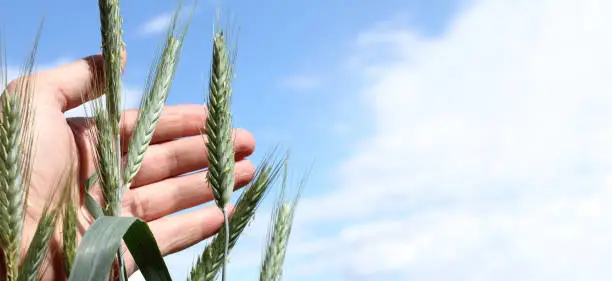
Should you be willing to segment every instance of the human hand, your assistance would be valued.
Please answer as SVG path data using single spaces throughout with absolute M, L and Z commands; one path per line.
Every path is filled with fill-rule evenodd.
M 167 106 L 161 116 L 150 146 L 145 154 L 141 170 L 136 176 L 130 189 L 125 193 L 122 205 L 122 216 L 138 217 L 148 222 L 164 256 L 189 247 L 215 234 L 223 222 L 223 216 L 215 205 L 174 216 L 168 215 L 212 200 L 212 193 L 206 182 L 204 171 L 183 175 L 208 167 L 205 143 L 200 134 L 203 129 L 206 111 L 204 106 L 196 105 Z M 102 77 L 102 67 L 102 59 L 101 55 L 94 55 L 50 70 L 33 74 L 36 79 L 36 88 L 33 99 L 35 118 L 35 142 L 31 184 L 27 200 L 28 207 L 24 224 L 21 252 L 24 257 L 45 204 L 50 201 L 57 192 L 56 182 L 72 164 L 79 182 L 72 187 L 80 199 L 78 210 L 79 226 L 78 237 L 82 236 L 93 221 L 83 204 L 83 182 L 96 171 L 91 143 L 89 123 L 85 117 L 66 118 L 63 113 L 82 104 L 82 94 L 95 82 L 92 77 Z M 254 167 L 246 158 L 254 151 L 255 141 L 249 132 L 238 129 L 235 136 L 236 172 L 236 189 L 244 186 L 254 177 Z M 61 254 L 61 237 L 57 234 L 51 243 L 42 280 L 64 280 L 65 276 Z M 136 123 L 137 110 L 127 110 L 122 114 L 122 148 L 126 148 Z M 125 257 L 129 275 L 137 269 L 129 252 Z M 97 188 L 90 192 L 102 204 L 102 197 Z M 124 66 L 127 58 L 124 52 L 123 60 Z M 9 89 L 15 85 L 9 83 Z

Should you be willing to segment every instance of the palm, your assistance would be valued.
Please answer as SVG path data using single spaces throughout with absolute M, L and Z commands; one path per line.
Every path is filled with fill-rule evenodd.
M 216 207 L 206 208 L 170 217 L 168 215 L 210 201 L 213 197 L 206 185 L 203 171 L 181 176 L 186 173 L 197 171 L 207 167 L 207 160 L 203 138 L 198 133 L 203 130 L 205 110 L 202 106 L 186 105 L 166 108 L 155 131 L 151 145 L 147 151 L 140 171 L 135 178 L 131 188 L 124 196 L 122 215 L 139 217 L 148 222 L 164 255 L 184 249 L 214 234 L 222 223 L 224 219 Z M 22 254 L 26 251 L 44 207 L 57 193 L 57 183 L 73 165 L 79 183 L 74 185 L 75 194 L 83 194 L 82 182 L 95 172 L 93 153 L 89 137 L 89 122 L 84 118 L 66 118 L 63 112 L 80 104 L 80 95 L 90 82 L 91 68 L 84 59 L 40 74 L 35 97 L 36 143 L 34 154 L 32 182 L 28 199 L 28 206 L 23 235 Z M 236 187 L 243 187 L 253 178 L 254 169 L 250 162 L 242 159 L 253 152 L 254 142 L 249 133 L 238 129 L 235 144 L 237 161 L 236 170 Z M 51 250 L 46 262 L 48 267 L 44 272 L 43 280 L 61 280 L 64 275 L 61 253 L 60 234 L 50 245 Z M 136 110 L 123 112 L 122 142 L 127 143 L 136 118 Z M 79 209 L 79 236 L 82 236 L 92 222 L 91 217 L 82 204 Z M 136 269 L 128 254 L 126 260 L 130 273 Z M 101 202 L 100 192 L 95 188 L 92 193 Z M 100 59 L 99 55 L 87 59 Z

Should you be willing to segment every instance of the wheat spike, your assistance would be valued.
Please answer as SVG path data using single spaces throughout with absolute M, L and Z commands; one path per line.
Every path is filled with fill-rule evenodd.
M 140 169 L 144 155 L 144 153 L 150 142 L 154 131 L 164 106 L 169 91 L 176 62 L 176 53 L 178 49 L 178 41 L 173 37 L 171 37 L 164 53 L 161 64 L 151 90 L 145 96 L 140 110 L 138 114 L 137 123 L 129 144 L 126 164 L 124 176 L 124 191 L 128 189 L 134 177 Z
M 100 175 L 99 180 L 105 205 L 103 206 L 105 215 L 114 216 L 118 215 L 118 210 L 120 206 L 120 202 L 118 194 L 119 186 L 119 176 L 116 162 L 114 161 L 114 147 L 113 149 L 114 138 L 107 125 L 109 121 L 108 112 L 102 108 L 98 107 L 95 114 L 94 119 L 96 126 L 96 138 L 97 144 L 95 148 L 96 156 L 96 164 L 99 175 Z
M 99 5 L 101 29 L 104 78 L 103 92 L 105 96 L 105 106 L 97 105 L 95 120 L 96 124 L 98 144 L 96 150 L 101 167 L 100 175 L 105 201 L 105 214 L 116 216 L 120 215 L 120 206 L 121 196 L 119 191 L 122 184 L 121 163 L 120 125 L 121 117 L 122 61 L 121 54 L 124 44 L 122 40 L 123 31 L 119 0 L 98 0 Z
M 153 63 L 149 74 L 138 114 L 136 126 L 129 143 L 123 184 L 123 192 L 129 188 L 133 179 L 140 169 L 146 149 L 151 141 L 153 133 L 157 124 L 170 90 L 179 59 L 184 39 L 189 23 L 187 23 L 182 33 L 175 34 L 175 29 L 180 9 L 180 3 L 173 17 L 164 46 L 162 54 Z
M 261 267 L 259 281 L 278 281 L 282 279 L 283 267 L 288 243 L 292 228 L 295 211 L 307 176 L 306 174 L 298 186 L 296 195 L 292 202 L 284 201 L 285 193 L 287 189 L 288 167 L 288 160 L 285 158 L 281 193 L 278 202 L 272 215 L 265 253 Z
M 234 174 L 234 154 L 232 142 L 232 127 L 230 107 L 231 97 L 231 84 L 233 63 L 230 57 L 223 32 L 218 32 L 214 35 L 213 44 L 213 52 L 209 83 L 208 112 L 205 129 L 208 140 L 206 144 L 208 155 L 209 164 L 207 176 L 207 180 L 212 190 L 216 204 L 221 209 L 224 219 L 225 242 L 224 257 L 228 255 L 229 241 L 229 227 L 227 211 L 225 207 L 231 196 L 234 186 L 235 181 Z M 226 267 L 224 262 L 223 266 L 222 281 L 226 281 Z
M 49 241 L 53 235 L 56 226 L 57 218 L 57 210 L 53 210 L 49 211 L 46 209 L 41 217 L 39 221 L 33 238 L 31 242 L 23 262 L 19 270 L 19 281 L 34 281 L 39 280 L 39 273 L 44 259 L 48 252 Z
M 73 263 L 77 248 L 77 243 L 76 239 L 77 233 L 77 215 L 75 207 L 73 202 L 69 202 L 64 205 L 64 209 L 62 229 L 63 240 L 62 247 L 62 252 L 64 263 L 64 267 L 66 276 L 69 276 Z
M 205 133 L 208 140 L 206 144 L 208 154 L 209 164 L 207 179 L 212 189 L 215 201 L 217 205 L 220 209 L 224 209 L 229 200 L 234 187 L 234 154 L 232 142 L 232 127 L 230 107 L 231 93 L 232 63 L 227 48 L 223 32 L 216 32 L 213 42 L 213 53 L 209 84 L 208 107 L 208 115 L 206 121 Z
M 104 60 L 105 87 L 106 101 L 106 107 L 108 111 L 109 125 L 114 136 L 119 136 L 119 125 L 121 114 L 121 89 L 122 63 L 121 54 L 124 44 L 122 40 L 123 31 L 122 26 L 122 18 L 120 12 L 120 0 L 99 0 L 99 6 L 101 26 L 102 48 L 102 52 Z
M 282 162 L 270 161 L 271 153 L 264 160 L 257 169 L 254 180 L 244 191 L 239 198 L 232 216 L 229 220 L 229 234 L 228 238 L 229 242 L 228 248 L 231 249 L 235 245 L 243 231 L 252 220 L 256 211 L 269 189 L 276 180 L 280 170 Z M 197 260 L 191 271 L 188 281 L 215 281 L 224 260 L 224 255 L 226 235 L 224 231 L 219 231 Z
M 14 93 L 5 92 L 3 96 L 4 100 L 2 111 L 2 118 L 0 126 L 0 175 L 2 187 L 2 196 L 0 196 L 0 222 L 2 225 L 2 248 L 4 253 L 7 266 L 7 275 L 9 280 L 15 280 L 17 276 L 17 264 L 19 260 L 19 248 L 24 216 L 23 203 L 25 194 L 20 182 L 21 178 L 19 161 L 20 151 L 19 137 L 20 131 L 18 102 Z
M 120 0 L 98 0 L 99 6 L 101 27 L 102 47 L 102 52 L 104 60 L 104 77 L 105 85 L 104 89 L 106 105 L 105 123 L 97 130 L 108 131 L 102 133 L 103 137 L 102 142 L 104 147 L 107 151 L 100 153 L 101 158 L 108 158 L 104 160 L 109 167 L 113 169 L 113 173 L 105 173 L 101 174 L 104 183 L 108 185 L 109 192 L 117 193 L 122 185 L 121 168 L 120 127 L 121 116 L 122 62 L 121 53 L 124 46 L 122 39 L 123 32 L 122 25 L 122 18 L 120 12 Z M 120 195 L 115 194 L 106 196 L 113 201 L 104 203 L 110 203 L 107 207 L 107 215 L 119 215 L 119 209 Z M 108 143 L 108 137 L 112 138 L 110 144 Z
M 283 265 L 289 237 L 291 232 L 292 222 L 294 211 L 294 207 L 290 204 L 286 202 L 280 202 L 275 209 L 270 231 L 268 235 L 267 250 L 266 250 L 263 263 L 261 268 L 259 281 L 279 281 L 282 275 L 282 265 Z
M 3 253 L 8 281 L 18 280 L 18 273 L 19 251 L 25 211 L 26 207 L 24 203 L 27 197 L 31 174 L 32 149 L 35 136 L 33 132 L 34 126 L 32 100 L 34 90 L 33 75 L 34 63 L 42 26 L 41 21 L 32 50 L 21 70 L 21 77 L 13 84 L 14 88 L 10 91 L 7 85 L 1 85 L 4 89 L 1 98 L 2 102 L 0 118 L 0 245 Z M 5 76 L 2 81 L 5 84 L 7 80 Z
M 64 263 L 64 269 L 67 277 L 69 276 L 77 249 L 77 234 L 78 228 L 77 213 L 72 190 L 75 182 L 74 179 L 74 170 L 71 170 L 66 181 L 64 183 L 63 190 L 64 192 L 62 200 L 63 204 L 62 229 L 62 255 Z

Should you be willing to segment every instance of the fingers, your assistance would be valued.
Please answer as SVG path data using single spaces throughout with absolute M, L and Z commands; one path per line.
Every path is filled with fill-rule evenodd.
M 206 172 L 200 172 L 164 180 L 153 184 L 130 190 L 125 195 L 123 202 L 124 213 L 149 221 L 189 208 L 211 201 L 213 197 L 211 190 L 206 181 Z M 243 187 L 251 181 L 254 175 L 255 169 L 250 160 L 242 160 L 236 163 L 235 172 L 236 179 L 235 186 L 237 189 Z
M 177 106 L 166 106 L 163 111 L 153 134 L 151 144 L 163 142 L 178 138 L 199 135 L 204 128 L 204 119 L 206 115 L 206 107 L 202 105 L 179 105 Z M 91 125 L 90 118 L 84 117 L 72 117 L 66 119 L 72 129 L 75 136 L 75 140 L 83 155 L 89 155 L 93 152 L 94 147 L 90 146 L 91 137 L 94 133 L 95 128 L 90 127 Z M 121 145 L 123 154 L 127 152 L 130 140 L 136 125 L 138 110 L 127 110 L 123 112 L 121 127 Z M 93 160 L 88 156 L 80 162 L 82 162 L 83 177 L 86 177 L 95 171 Z
M 141 169 L 134 180 L 132 187 L 137 187 L 182 174 L 202 169 L 208 167 L 208 162 L 205 144 L 203 137 L 199 135 L 199 122 L 194 120 L 199 120 L 202 106 L 177 106 L 169 107 L 167 117 L 158 123 L 154 138 L 159 142 L 170 139 L 181 138 L 179 139 L 152 145 L 147 148 Z M 87 179 L 96 169 L 92 155 L 95 148 L 91 144 L 90 140 L 92 132 L 87 118 L 68 118 L 67 121 L 72 129 L 75 137 L 75 141 L 83 158 L 80 162 L 81 168 L 81 178 Z M 253 153 L 255 145 L 255 141 L 250 133 L 241 129 L 236 129 L 234 135 L 234 148 L 236 155 L 236 159 L 241 159 Z M 197 134 L 187 137 L 183 136 L 195 133 Z M 127 143 L 122 146 L 127 147 Z
M 175 140 L 150 146 L 145 154 L 141 169 L 134 179 L 132 187 L 137 187 L 159 181 L 167 178 L 202 169 L 208 167 L 208 158 L 204 138 L 198 135 Z M 247 131 L 240 129 L 236 129 L 234 136 L 234 143 L 235 159 L 241 159 L 253 153 L 255 143 L 252 135 Z
M 208 238 L 215 234 L 223 224 L 223 217 L 222 213 L 216 205 L 212 205 L 204 208 L 186 213 L 173 216 L 164 217 L 160 219 L 150 222 L 149 225 L 158 243 L 161 253 L 165 256 L 180 251 L 196 244 L 199 242 Z M 231 205 L 226 206 L 230 216 L 233 209 Z
M 199 135 L 204 129 L 205 119 L 207 115 L 206 107 L 202 105 L 179 105 L 177 106 L 166 106 L 161 115 L 152 137 L 151 144 L 158 143 L 189 136 Z M 131 137 L 136 126 L 138 110 L 126 110 L 122 118 L 122 147 L 125 154 Z
M 84 97 L 86 101 L 91 99 L 96 98 L 100 95 L 99 91 L 89 92 L 92 88 L 96 89 L 102 86 L 104 74 L 103 69 L 103 56 L 99 54 L 86 57 L 81 59 L 61 66 L 51 70 L 40 72 L 38 76 L 39 86 L 39 92 L 44 93 L 40 98 L 55 105 L 59 109 L 64 112 L 81 105 Z M 127 54 L 125 50 L 122 53 L 122 67 L 124 70 L 127 60 Z

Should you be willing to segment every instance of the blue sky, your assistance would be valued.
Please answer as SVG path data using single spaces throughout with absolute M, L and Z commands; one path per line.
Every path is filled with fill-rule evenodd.
M 247 128 L 256 136 L 257 152 L 253 158 L 256 163 L 265 152 L 278 142 L 291 148 L 293 168 L 297 176 L 314 162 L 316 166 L 310 178 L 306 195 L 324 193 L 331 188 L 335 176 L 333 169 L 351 150 L 356 138 L 362 137 L 368 121 L 363 114 L 357 92 L 360 86 L 347 68 L 345 53 L 350 51 L 352 38 L 361 30 L 383 21 L 397 18 L 424 36 L 433 37 L 442 33 L 458 6 L 453 0 L 423 1 L 387 1 L 383 4 L 370 1 L 314 1 L 280 4 L 276 1 L 232 1 L 229 5 L 221 4 L 240 28 L 238 68 L 233 106 L 236 126 Z M 50 67 L 100 51 L 97 4 L 90 1 L 62 1 L 55 3 L 44 1 L 21 1 L 9 3 L 0 13 L 7 44 L 9 64 L 17 65 L 27 52 L 41 17 L 45 13 L 45 21 L 39 56 L 41 67 Z M 156 49 L 163 38 L 164 25 L 175 7 L 173 1 L 151 1 L 145 5 L 132 1 L 122 1 L 125 29 L 125 38 L 128 48 L 128 63 L 124 78 L 131 95 L 137 93 L 146 77 L 146 72 Z M 200 5 L 189 32 L 168 104 L 203 103 L 204 79 L 209 65 L 211 32 L 217 3 L 204 0 Z M 172 268 L 178 278 L 189 269 L 188 263 Z M 195 252 L 184 253 L 191 259 Z M 131 107 L 137 105 L 132 98 Z
M 236 97 L 233 105 L 236 126 L 249 129 L 257 138 L 259 156 L 278 141 L 291 146 L 297 165 L 303 163 L 302 170 L 315 161 L 319 170 L 312 180 L 313 186 L 325 186 L 326 166 L 332 165 L 348 153 L 346 143 L 359 136 L 361 130 L 347 128 L 343 121 L 362 118 L 356 98 L 359 85 L 346 70 L 343 55 L 350 50 L 353 37 L 361 30 L 382 21 L 399 18 L 408 26 L 427 36 L 435 36 L 441 33 L 459 4 L 451 0 L 421 1 L 387 1 L 383 4 L 370 1 L 307 1 L 282 5 L 274 1 L 229 1 L 229 5 L 207 0 L 202 0 L 190 30 L 168 104 L 202 103 L 204 96 L 204 78 L 208 69 L 211 32 L 216 7 L 224 7 L 240 29 L 238 69 L 235 85 Z M 17 65 L 26 54 L 42 15 L 46 15 L 38 62 L 43 66 L 54 65 L 79 58 L 100 51 L 97 4 L 76 0 L 53 3 L 44 1 L 22 1 L 12 2 L 0 12 L 4 32 L 9 39 L 7 44 L 9 63 Z M 152 1 L 145 6 L 135 1 L 122 1 L 129 61 L 124 78 L 127 86 L 137 93 L 144 81 L 155 51 L 162 41 L 164 28 L 158 28 L 176 7 L 176 1 Z M 329 134 L 333 126 L 345 128 L 342 135 Z M 315 150 L 326 157 L 312 157 Z M 186 5 L 193 3 L 185 0 Z
M 241 30 L 234 107 L 236 125 L 251 130 L 258 141 L 255 163 L 277 141 L 292 148 L 295 177 L 316 161 L 297 216 L 287 260 L 285 280 L 532 280 L 610 280 L 612 213 L 612 128 L 612 63 L 611 2 L 606 0 L 324 1 L 279 4 L 274 1 L 234 1 L 228 6 Z M 9 63 L 17 64 L 25 54 L 44 8 L 47 15 L 40 62 L 48 66 L 94 53 L 99 49 L 98 19 L 95 2 L 65 1 L 54 4 L 26 1 L 9 3 L 0 13 L 8 38 Z M 131 93 L 140 88 L 154 50 L 161 38 L 154 30 L 175 3 L 156 1 L 144 4 L 123 0 L 129 60 L 125 78 Z M 207 73 L 212 22 L 216 3 L 202 2 L 186 43 L 169 104 L 203 102 L 203 77 Z M 255 278 L 270 206 L 265 204 L 251 229 L 233 253 L 230 271 L 235 280 Z M 201 244 L 166 259 L 176 279 L 183 279 Z

